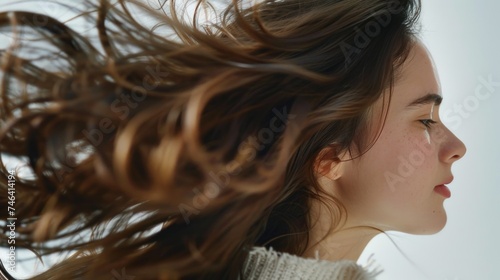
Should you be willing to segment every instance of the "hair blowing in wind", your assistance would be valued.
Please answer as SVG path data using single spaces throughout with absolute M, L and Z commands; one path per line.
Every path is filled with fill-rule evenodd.
M 348 0 L 264 0 L 250 5 L 234 0 L 221 10 L 208 1 L 164 1 L 159 9 L 139 0 L 87 1 L 79 17 L 95 29 L 95 35 L 84 35 L 55 18 L 31 12 L 15 11 L 0 13 L 0 30 L 12 39 L 0 51 L 0 153 L 24 163 L 30 176 L 18 176 L 16 184 L 17 247 L 30 249 L 40 255 L 69 252 L 69 257 L 32 279 L 112 279 L 111 271 L 126 271 L 140 279 L 236 279 L 250 247 L 269 246 L 284 252 L 299 254 L 306 249 L 310 225 L 308 201 L 321 198 L 312 167 L 320 149 L 335 142 L 339 151 L 349 151 L 352 157 L 360 156 L 375 140 L 363 134 L 372 118 L 370 107 L 393 82 L 398 69 L 408 54 L 420 8 L 416 1 Z M 0 204 L 6 206 L 9 170 L 3 157 L 0 166 Z M 332 210 L 341 224 L 345 211 L 339 201 Z M 153 28 L 145 27 L 136 17 L 146 17 L 158 24 Z M 204 11 L 216 15 L 211 23 L 201 22 Z M 368 26 L 378 23 L 378 32 L 366 32 Z M 0 211 L 2 225 L 8 220 L 7 211 Z M 6 236 L 1 235 L 0 246 L 8 247 Z M 196 9 L 188 14 L 188 6 Z

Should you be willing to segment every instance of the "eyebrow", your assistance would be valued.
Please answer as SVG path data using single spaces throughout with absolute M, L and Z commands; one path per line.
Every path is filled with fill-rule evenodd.
M 418 107 L 429 104 L 433 104 L 437 106 L 439 106 L 441 103 L 443 99 L 443 97 L 437 94 L 433 93 L 430 93 L 413 101 L 407 105 L 407 109 L 409 107 Z

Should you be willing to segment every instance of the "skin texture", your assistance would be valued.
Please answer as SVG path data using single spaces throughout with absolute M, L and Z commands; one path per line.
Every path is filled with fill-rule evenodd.
M 414 234 L 432 234 L 438 232 L 445 226 L 447 218 L 443 203 L 446 198 L 434 190 L 435 186 L 449 183 L 453 180 L 451 165 L 465 155 L 466 149 L 463 143 L 441 123 L 439 116 L 439 105 L 433 101 L 408 107 L 413 101 L 431 93 L 441 96 L 440 84 L 432 58 L 423 44 L 416 42 L 396 81 L 386 121 L 378 139 L 368 152 L 352 161 L 346 153 L 340 155 L 342 162 L 338 163 L 331 160 L 323 160 L 317 164 L 318 181 L 325 192 L 339 200 L 346 207 L 347 215 L 338 228 L 329 231 L 332 221 L 335 217 L 325 206 L 317 202 L 312 202 L 312 219 L 317 222 L 312 226 L 309 247 L 304 256 L 313 257 L 317 254 L 323 259 L 335 260 L 342 259 L 357 260 L 368 242 L 381 231 L 394 230 Z M 382 110 L 383 102 L 381 98 L 374 106 L 372 112 L 374 120 L 378 120 Z M 373 123 L 368 135 L 376 136 L 380 129 L 380 123 Z M 430 124 L 429 118 L 438 123 Z M 429 124 L 429 129 L 424 123 Z

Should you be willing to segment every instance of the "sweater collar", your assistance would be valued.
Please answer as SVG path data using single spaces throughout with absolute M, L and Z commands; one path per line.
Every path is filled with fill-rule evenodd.
M 368 267 L 364 268 L 353 261 L 347 260 L 342 260 L 333 262 L 324 260 L 304 258 L 286 253 L 276 252 L 272 248 L 258 247 L 253 247 L 244 263 L 243 272 L 243 280 L 282 280 L 280 279 L 306 280 L 310 279 L 319 280 L 345 279 L 352 280 L 374 280 L 376 276 L 383 271 L 367 271 Z

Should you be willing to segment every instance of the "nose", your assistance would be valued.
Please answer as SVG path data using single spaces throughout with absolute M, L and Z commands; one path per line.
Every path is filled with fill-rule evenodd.
M 448 128 L 444 127 L 446 136 L 441 146 L 440 152 L 440 156 L 441 160 L 448 163 L 452 163 L 458 160 L 464 156 L 467 150 L 465 145 L 456 135 L 451 132 Z

